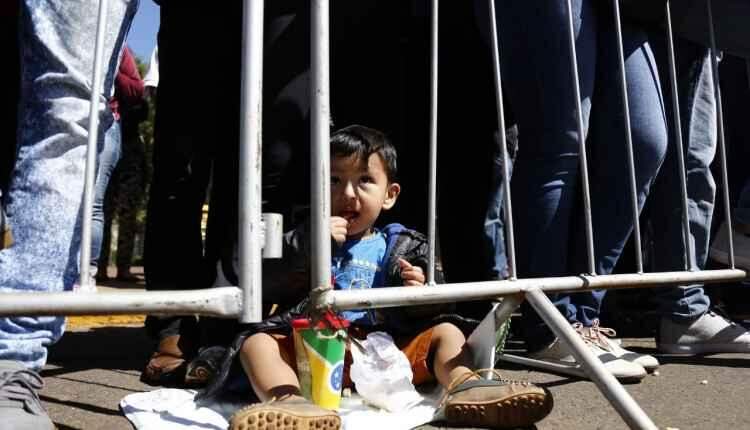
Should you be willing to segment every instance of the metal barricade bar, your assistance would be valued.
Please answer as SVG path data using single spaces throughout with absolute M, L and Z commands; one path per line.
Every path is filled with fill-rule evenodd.
M 588 265 L 589 274 L 596 275 L 592 219 L 589 179 L 586 148 L 586 135 L 584 129 L 582 108 L 580 99 L 581 95 L 577 57 L 575 42 L 575 32 L 573 22 L 573 12 L 571 0 L 566 0 L 566 7 L 568 22 L 568 35 L 571 73 L 573 86 L 573 96 L 575 105 L 577 124 L 580 156 L 580 162 L 582 186 L 585 223 L 585 240 L 587 249 Z
M 45 315 L 49 316 L 88 315 L 137 314 L 203 315 L 212 316 L 238 318 L 242 310 L 242 291 L 236 287 L 223 287 L 207 289 L 160 291 L 128 291 L 113 293 L 75 293 L 71 292 L 49 293 L 3 293 L 0 302 L 0 316 L 24 315 Z
M 262 321 L 262 285 L 261 222 L 262 200 L 261 168 L 262 160 L 262 100 L 264 0 L 245 0 L 243 6 L 243 27 L 242 60 L 240 132 L 239 211 L 239 246 L 239 270 L 238 274 L 239 286 L 242 291 L 242 312 L 239 319 L 242 323 Z
M 680 183 L 680 190 L 682 198 L 682 218 L 684 243 L 685 263 L 685 270 L 696 270 L 692 256 L 694 255 L 694 245 L 691 239 L 688 202 L 687 186 L 681 118 L 674 50 L 674 39 L 671 16 L 671 6 L 668 0 L 665 5 L 665 10 L 667 29 L 666 31 L 668 50 L 669 72 L 673 110 L 675 151 L 677 158 L 679 179 Z
M 428 285 L 435 284 L 436 240 L 437 234 L 436 229 L 437 171 L 437 143 L 438 121 L 438 45 L 439 13 L 438 0 L 432 0 L 431 21 L 431 51 L 430 74 L 430 110 L 428 188 L 428 248 L 427 281 Z
M 512 294 L 523 293 L 533 288 L 537 288 L 546 293 L 557 293 L 566 292 L 571 293 L 603 289 L 625 289 L 664 286 L 678 284 L 723 282 L 742 279 L 747 275 L 744 271 L 736 269 L 690 271 L 632 274 L 588 275 L 491 281 L 440 284 L 429 288 L 381 287 L 368 289 L 328 291 L 322 298 L 321 306 L 339 310 L 389 307 L 493 299 Z
M 517 275 L 514 228 L 511 199 L 509 158 L 506 139 L 506 130 L 500 62 L 499 45 L 495 4 L 495 0 L 488 0 L 489 6 L 491 41 L 497 113 L 498 117 L 498 129 L 500 141 L 502 164 L 502 170 L 504 201 L 504 205 L 503 209 L 505 222 L 505 229 L 507 264 L 509 276 L 511 280 L 517 279 Z
M 103 48 L 107 22 L 108 0 L 100 0 L 98 12 L 97 28 L 94 55 L 94 62 L 90 102 L 88 137 L 86 156 L 81 237 L 81 248 L 79 264 L 79 286 L 89 286 L 93 283 L 90 272 L 91 258 L 92 224 L 93 205 L 95 189 L 97 152 L 98 148 L 100 98 L 102 94 L 103 76 Z
M 617 380 L 604 366 L 601 360 L 593 354 L 584 341 L 561 314 L 545 294 L 539 289 L 533 288 L 526 293 L 526 298 L 558 338 L 564 341 L 577 361 L 582 364 L 586 372 L 596 384 L 620 415 L 631 428 L 644 429 L 656 429 L 658 428 Z
M 311 5 L 311 16 L 312 20 L 311 31 L 311 72 L 311 140 L 312 144 L 311 175 L 312 259 L 311 263 L 312 279 L 311 289 L 314 293 L 319 288 L 324 290 L 332 288 L 331 281 L 331 252 L 330 211 L 331 207 L 330 196 L 330 118 L 329 29 L 329 0 L 312 0 Z
M 504 296 L 523 293 L 535 287 L 546 293 L 567 292 L 571 293 L 602 289 L 625 289 L 668 286 L 679 284 L 724 282 L 740 280 L 746 277 L 746 272 L 738 269 L 667 272 L 636 274 L 588 275 L 442 284 L 427 288 L 399 287 L 386 287 L 361 290 L 330 290 L 321 295 L 319 306 L 336 310 L 375 308 L 496 299 Z M 30 292 L 18 293 L 3 293 L 0 303 L 0 316 L 21 315 L 69 315 L 162 313 L 179 315 L 197 314 L 239 318 L 241 306 L 240 289 L 236 287 L 217 288 L 177 291 L 148 291 L 113 293 L 75 293 L 71 292 L 49 293 Z M 222 307 L 225 300 L 236 300 L 237 304 L 218 314 L 213 310 L 206 313 L 201 309 Z M 201 298 L 199 307 L 191 308 L 196 297 L 180 295 L 188 292 Z
M 617 47 L 622 97 L 624 116 L 627 151 L 627 159 L 629 176 L 633 222 L 633 237 L 634 243 L 636 268 L 638 273 L 643 273 L 643 262 L 639 216 L 640 214 L 637 195 L 637 189 L 634 158 L 631 125 L 629 102 L 623 43 L 622 27 L 619 4 L 619 0 L 613 0 L 614 17 L 617 42 Z

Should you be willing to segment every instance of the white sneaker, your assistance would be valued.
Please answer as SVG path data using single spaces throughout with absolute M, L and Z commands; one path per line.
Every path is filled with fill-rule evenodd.
M 658 360 L 654 357 L 650 355 L 637 353 L 626 349 L 622 347 L 618 339 L 613 339 L 616 335 L 615 330 L 611 328 L 601 327 L 597 318 L 591 327 L 583 327 L 582 333 L 589 341 L 597 345 L 602 349 L 621 359 L 641 365 L 649 374 L 658 368 L 659 364 Z
M 659 338 L 657 344 L 659 351 L 671 354 L 689 354 L 693 355 L 700 354 L 725 353 L 750 353 L 750 332 L 746 328 L 712 312 L 708 312 L 689 323 L 681 324 L 673 321 L 669 318 L 662 318 L 660 324 Z
M 733 240 L 735 260 L 735 266 L 743 269 L 750 270 L 750 236 L 738 230 L 736 226 L 733 230 Z M 729 247 L 728 228 L 725 221 L 718 231 L 710 247 L 709 255 L 713 259 L 724 264 L 729 265 Z
M 589 329 L 583 327 L 580 323 L 574 323 L 573 327 L 581 337 L 594 355 L 601 360 L 607 370 L 618 379 L 630 381 L 638 381 L 644 378 L 647 373 L 643 366 L 637 363 L 625 360 L 617 356 L 610 351 L 604 349 L 598 344 L 591 341 L 589 337 L 583 334 Z M 557 338 L 549 346 L 535 353 L 529 354 L 529 357 L 534 359 L 555 362 L 572 366 L 577 366 L 578 364 L 567 346 Z

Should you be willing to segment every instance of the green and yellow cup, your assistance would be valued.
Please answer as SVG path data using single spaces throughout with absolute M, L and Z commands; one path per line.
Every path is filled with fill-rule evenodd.
M 334 410 L 339 408 L 341 397 L 346 346 L 346 333 L 349 322 L 332 314 L 328 314 L 313 327 L 310 319 L 297 319 L 292 322 L 297 368 L 302 394 L 306 398 L 321 407 Z

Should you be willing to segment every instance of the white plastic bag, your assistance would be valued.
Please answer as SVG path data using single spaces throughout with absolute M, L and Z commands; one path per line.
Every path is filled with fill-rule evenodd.
M 411 381 L 413 376 L 410 364 L 404 353 L 397 348 L 391 336 L 384 332 L 374 332 L 369 334 L 365 341 L 358 341 L 365 351 L 354 345 L 350 346 L 353 362 L 350 369 L 350 376 L 358 393 L 362 396 L 365 401 L 373 405 L 391 412 L 400 412 L 410 408 L 419 403 L 423 400 L 422 396 L 416 391 Z

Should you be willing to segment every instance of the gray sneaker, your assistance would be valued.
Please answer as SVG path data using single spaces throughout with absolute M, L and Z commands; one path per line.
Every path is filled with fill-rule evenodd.
M 43 430 L 47 429 L 54 430 L 55 427 L 44 409 L 36 391 L 43 387 L 43 380 L 36 372 L 26 369 L 20 362 L 0 360 L 0 430 Z
M 675 322 L 669 318 L 661 318 L 659 335 L 657 346 L 660 352 L 672 354 L 689 354 L 693 355 L 719 353 L 750 353 L 750 333 L 746 328 L 712 312 L 707 312 L 698 318 L 686 324 L 682 324 Z

